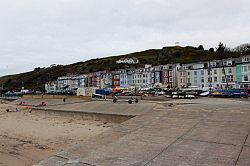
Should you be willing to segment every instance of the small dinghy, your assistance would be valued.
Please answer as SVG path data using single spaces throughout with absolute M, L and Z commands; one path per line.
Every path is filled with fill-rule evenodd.
M 208 91 L 206 92 L 204 92 L 200 94 L 200 96 L 205 97 L 209 95 L 211 93 Z

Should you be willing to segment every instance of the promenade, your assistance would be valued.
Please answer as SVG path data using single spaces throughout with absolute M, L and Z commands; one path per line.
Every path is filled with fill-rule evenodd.
M 64 150 L 37 164 L 37 166 L 120 166 L 143 166 L 169 166 L 180 165 L 187 166 L 191 165 L 204 166 L 216 166 L 220 165 L 231 166 L 237 165 L 242 166 L 250 165 L 250 102 L 231 99 L 204 98 L 193 100 L 177 100 L 165 102 L 147 103 L 140 103 L 140 105 L 133 104 L 131 105 L 125 104 L 121 107 L 127 108 L 126 106 L 133 108 L 133 106 L 139 107 L 144 104 L 151 109 L 134 114 L 135 117 L 116 125 L 112 128 L 79 144 Z M 79 108 L 75 110 L 81 111 L 79 107 L 71 105 L 71 109 Z M 118 104 L 109 103 L 110 107 L 117 107 Z M 113 113 L 124 111 L 120 109 L 118 110 L 113 110 Z M 99 109 L 103 105 L 99 102 Z M 89 107 L 82 107 L 83 111 Z

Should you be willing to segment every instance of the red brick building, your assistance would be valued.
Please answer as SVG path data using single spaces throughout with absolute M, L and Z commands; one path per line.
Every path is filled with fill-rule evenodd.
M 174 87 L 173 86 L 173 71 L 171 70 L 163 70 L 161 73 L 161 83 L 167 87 L 170 88 Z
M 114 74 L 113 77 L 112 82 L 113 86 L 120 86 L 120 74 Z

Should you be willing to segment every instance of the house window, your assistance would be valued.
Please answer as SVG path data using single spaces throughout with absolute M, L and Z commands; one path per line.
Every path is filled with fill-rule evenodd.
M 202 83 L 204 83 L 204 77 L 202 77 L 201 80 Z
M 222 69 L 222 73 L 225 74 L 225 69 Z
M 194 71 L 194 75 L 197 75 L 197 71 Z
M 227 64 L 229 66 L 233 65 L 232 64 L 232 61 L 228 61 Z
M 244 75 L 243 77 L 243 81 L 247 82 L 248 81 L 249 81 L 248 75 Z
M 197 79 L 194 79 L 194 84 L 197 85 Z
M 247 72 L 248 71 L 247 66 L 242 66 L 242 68 L 243 72 Z
M 212 78 L 210 76 L 208 79 L 208 82 L 212 82 Z
M 216 67 L 217 66 L 217 62 L 213 62 L 212 65 L 212 67 Z
M 215 68 L 214 72 L 215 76 L 217 74 L 217 70 Z
M 228 73 L 232 73 L 232 69 L 230 68 L 228 68 Z
M 204 70 L 201 70 L 201 75 L 204 75 Z
M 222 82 L 226 82 L 225 79 L 224 75 L 223 77 L 222 75 Z
M 233 82 L 233 75 L 227 75 L 227 78 L 228 82 Z
M 248 57 L 244 57 L 246 58 L 243 58 L 243 62 L 249 62 L 249 58 Z
M 214 82 L 217 82 L 218 81 L 216 76 L 215 78 L 214 76 Z

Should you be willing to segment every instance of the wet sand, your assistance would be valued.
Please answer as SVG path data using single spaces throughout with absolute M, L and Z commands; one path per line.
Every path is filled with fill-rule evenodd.
M 114 123 L 100 121 L 88 120 L 80 120 L 73 117 L 67 117 L 53 116 L 41 113 L 29 112 L 29 108 L 25 107 L 21 107 L 14 105 L 6 103 L 5 104 L 0 102 L 0 166 L 27 166 L 35 164 L 39 161 L 44 159 L 55 153 L 60 151 L 70 146 L 83 142 L 83 141 L 108 129 L 114 125 Z M 17 112 L 16 111 L 17 106 L 21 111 Z M 6 112 L 7 107 L 11 112 Z

